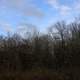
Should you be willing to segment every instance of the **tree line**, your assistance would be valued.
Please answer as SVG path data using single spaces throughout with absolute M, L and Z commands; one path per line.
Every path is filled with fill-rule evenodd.
M 23 71 L 35 68 L 44 68 L 56 70 L 61 69 L 68 67 L 79 66 L 80 64 L 80 24 L 79 20 L 77 21 L 75 21 L 69 24 L 66 24 L 63 20 L 62 22 L 58 22 L 50 27 L 48 29 L 46 34 L 41 34 L 37 31 L 34 31 L 33 36 L 29 36 L 27 37 L 27 35 L 29 35 L 29 33 L 26 33 L 26 36 L 27 38 L 22 38 L 19 34 L 8 35 L 7 37 L 1 36 L 0 37 L 0 72 L 9 71 Z

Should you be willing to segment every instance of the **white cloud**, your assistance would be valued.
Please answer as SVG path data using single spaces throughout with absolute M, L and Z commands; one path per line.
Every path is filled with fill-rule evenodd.
M 77 4 L 75 9 L 78 10 L 80 10 L 80 4 L 79 3 Z
M 64 16 L 67 15 L 71 12 L 71 8 L 67 6 L 63 5 L 58 9 L 60 10 L 60 14 Z
M 36 27 L 34 25 L 25 23 L 19 23 L 21 24 L 17 25 L 16 29 L 15 33 L 16 32 L 22 36 L 23 37 L 31 37 L 33 34 L 34 36 L 34 34 L 36 31 Z
M 58 0 L 45 0 L 46 3 L 55 8 L 58 8 L 59 6 L 58 7 L 59 3 L 58 5 Z
M 76 0 L 74 7 L 74 8 L 76 11 L 80 11 L 80 0 Z
M 3 31 L 8 32 L 12 32 L 13 30 L 11 24 L 4 22 L 0 22 L 0 27 Z
M 65 16 L 69 14 L 70 14 L 70 13 L 72 9 L 71 7 L 63 4 L 60 4 L 59 0 L 46 0 L 48 4 L 54 8 L 58 11 L 59 11 L 60 14 L 64 16 L 65 14 Z

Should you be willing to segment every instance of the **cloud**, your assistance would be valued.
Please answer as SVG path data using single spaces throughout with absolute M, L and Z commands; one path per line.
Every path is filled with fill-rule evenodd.
M 13 30 L 11 24 L 9 24 L 5 22 L 0 22 L 0 27 L 3 31 L 8 32 L 12 32 Z
M 80 11 L 80 0 L 76 0 L 75 4 L 74 5 L 75 7 L 73 8 L 77 11 Z
M 17 31 L 22 32 L 20 31 L 25 32 L 23 31 L 28 32 L 35 31 L 36 27 L 34 25 L 30 24 L 28 24 L 24 22 L 25 23 L 21 23 L 17 25 L 17 29 L 15 30 L 19 30 Z
M 67 14 L 71 14 L 70 13 L 72 9 L 72 8 L 66 5 L 62 4 L 60 4 L 59 0 L 44 0 L 48 2 L 46 3 L 50 5 L 50 6 L 58 11 L 59 11 L 60 14 L 64 16 L 69 15 Z
M 22 7 L 24 3 L 24 0 L 23 1 L 21 0 L 7 0 L 7 4 L 10 6 L 16 7 L 20 7 L 21 6 Z
M 23 14 L 29 16 L 34 16 L 38 18 L 39 18 L 39 19 L 44 17 L 44 13 L 42 12 L 40 8 L 38 8 L 35 6 L 30 6 L 26 8 L 28 10 L 25 10 Z
M 63 5 L 61 7 L 60 5 L 59 11 L 60 9 L 60 14 L 64 16 L 70 14 L 71 10 L 71 8 L 67 6 Z
M 57 8 L 55 9 L 59 8 L 58 4 L 59 6 L 58 1 L 59 0 L 46 0 L 44 1 L 52 7 Z
M 18 11 L 23 15 L 28 16 L 32 16 L 38 18 L 43 18 L 44 16 L 44 14 L 42 10 L 36 5 L 35 0 L 3 0 L 2 2 L 4 7 L 8 8 L 9 9 L 14 9 Z
M 22 36 L 23 37 L 31 37 L 33 34 L 34 36 L 34 34 L 36 31 L 36 26 L 35 26 L 31 24 L 23 23 L 21 23 L 17 25 L 16 29 L 15 33 L 16 32 Z

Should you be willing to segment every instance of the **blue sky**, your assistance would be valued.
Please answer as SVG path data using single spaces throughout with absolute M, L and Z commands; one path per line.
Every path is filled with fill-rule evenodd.
M 22 33 L 26 31 L 27 24 L 31 24 L 38 27 L 36 28 L 42 32 L 46 31 L 47 27 L 51 26 L 53 24 L 58 21 L 64 20 L 70 22 L 72 20 L 74 20 L 72 19 L 80 14 L 80 0 L 0 0 L 0 33 L 3 34 L 9 32 L 16 32 L 22 29 L 23 30 L 19 32 Z

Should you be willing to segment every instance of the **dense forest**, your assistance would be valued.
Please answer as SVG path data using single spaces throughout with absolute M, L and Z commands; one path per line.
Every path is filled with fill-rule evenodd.
M 46 79 L 31 79 L 34 80 L 80 80 L 79 73 L 80 75 L 80 20 L 76 20 L 68 24 L 63 21 L 55 23 L 55 24 L 48 28 L 47 33 L 45 34 L 40 34 L 40 32 L 34 29 L 35 30 L 31 37 L 28 35 L 32 33 L 26 33 L 25 36 L 26 34 L 25 38 L 23 38 L 18 34 L 16 34 L 16 33 L 12 35 L 8 34 L 7 36 L 0 36 L 0 74 L 11 73 L 24 73 L 32 71 L 34 72 L 38 70 L 39 72 L 41 71 L 47 75 L 50 73 L 50 77 L 52 75 L 52 71 L 54 75 L 58 75 L 59 79 L 57 77 L 56 79 L 54 78 L 48 79 L 48 75 Z M 4 80 L 16 80 L 18 79 L 6 78 L 7 79 L 2 78 Z M 30 80 L 28 79 L 20 79 L 23 80 Z M 49 72 L 45 71 L 48 70 Z M 61 78 L 60 76 L 61 74 Z M 18 80 L 20 80 L 19 78 Z

